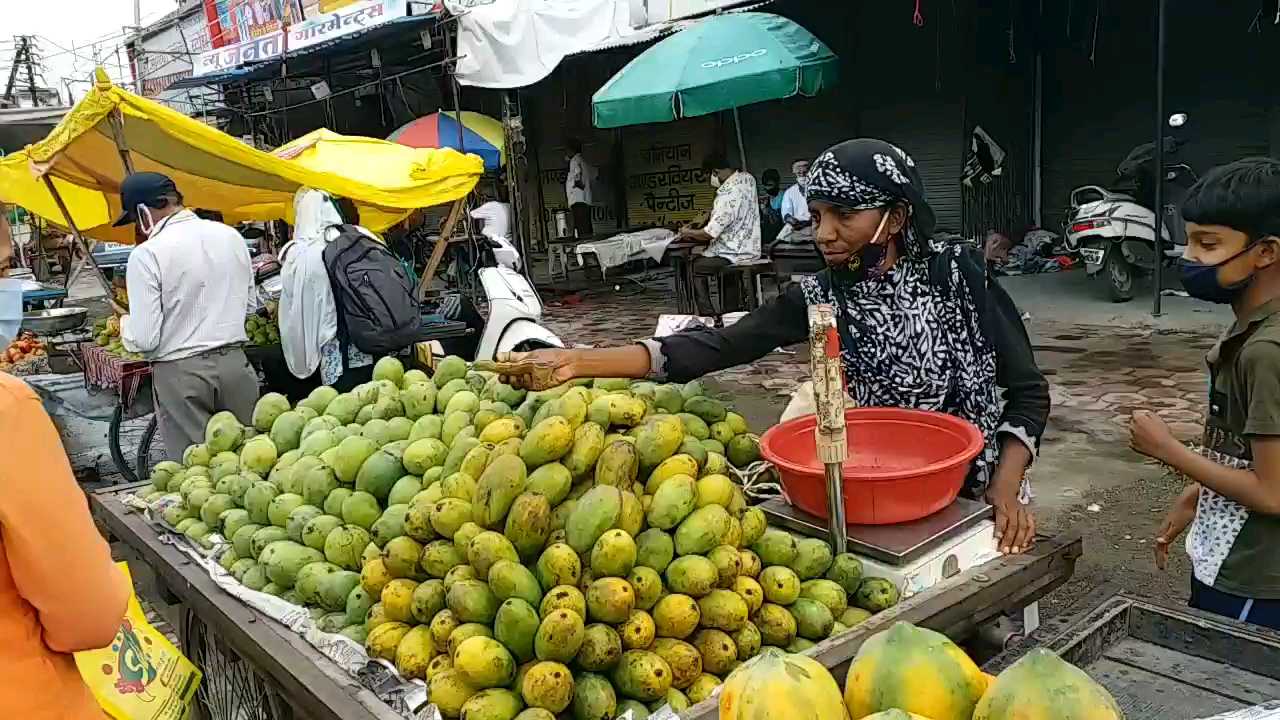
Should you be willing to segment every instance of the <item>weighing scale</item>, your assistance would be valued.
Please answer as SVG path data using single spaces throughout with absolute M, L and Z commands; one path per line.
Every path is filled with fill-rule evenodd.
M 775 498 L 760 505 L 770 523 L 802 535 L 827 537 L 835 553 L 851 552 L 863 559 L 865 575 L 887 578 L 898 586 L 904 597 L 925 590 L 944 579 L 998 556 L 990 505 L 961 497 L 939 512 L 912 522 L 883 525 L 846 525 L 843 497 L 842 465 L 847 456 L 844 376 L 840 358 L 840 343 L 833 306 L 822 304 L 809 306 L 810 356 L 817 420 L 815 427 L 818 459 L 824 463 L 827 488 L 828 520 L 824 520 L 795 508 L 783 498 Z

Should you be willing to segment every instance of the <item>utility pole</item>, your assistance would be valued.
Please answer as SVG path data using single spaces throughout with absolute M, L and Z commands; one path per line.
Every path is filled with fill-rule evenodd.
M 3 99 L 8 103 L 16 106 L 17 100 L 14 94 L 16 85 L 17 75 L 20 66 L 28 52 L 28 39 L 24 36 L 16 36 L 14 54 L 8 79 L 5 88 Z
M 31 43 L 31 38 L 26 38 L 26 72 L 28 87 L 33 107 L 39 107 L 40 103 L 34 76 L 34 60 L 32 56 Z

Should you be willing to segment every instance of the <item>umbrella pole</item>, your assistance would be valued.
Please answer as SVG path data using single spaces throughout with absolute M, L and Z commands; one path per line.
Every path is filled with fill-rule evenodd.
M 98 265 L 80 231 L 76 225 L 68 209 L 52 181 L 47 174 L 42 176 L 43 181 L 60 210 L 80 249 L 94 269 L 107 295 L 109 300 L 113 299 L 113 288 L 102 270 Z M 68 282 L 70 274 L 70 268 L 68 268 Z
M 735 124 L 737 141 L 741 167 L 742 171 L 747 171 L 747 158 L 745 150 L 745 145 L 743 139 L 742 127 L 738 107 L 733 107 L 733 115 Z
M 464 199 L 460 197 L 454 204 L 441 230 L 441 234 L 433 250 L 418 287 L 418 298 L 424 298 L 427 289 L 434 277 L 452 235 L 453 229 L 459 218 L 463 207 Z
M 118 107 L 107 116 L 111 127 L 114 142 L 116 146 L 126 173 L 127 174 L 133 174 L 134 170 L 130 152 L 124 135 L 123 126 L 123 120 L 120 109 Z

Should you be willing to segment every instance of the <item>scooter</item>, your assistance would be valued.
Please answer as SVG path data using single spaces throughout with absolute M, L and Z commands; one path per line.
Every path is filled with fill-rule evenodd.
M 492 360 L 501 352 L 523 352 L 536 349 L 565 347 L 563 341 L 541 324 L 543 305 L 530 280 L 524 275 L 508 266 L 509 259 L 499 262 L 490 243 L 477 237 L 469 249 L 459 248 L 460 254 L 468 257 L 455 257 L 455 266 L 470 265 L 487 301 L 487 317 L 482 315 L 473 299 L 465 292 L 449 296 L 439 301 L 436 312 L 448 319 L 463 322 L 469 331 L 465 336 L 437 341 L 443 354 L 450 354 L 473 360 Z M 516 266 L 525 266 L 517 257 Z
M 1072 191 L 1070 197 L 1071 206 L 1064 233 L 1066 246 L 1083 257 L 1088 276 L 1104 275 L 1112 302 L 1127 302 L 1134 297 L 1133 283 L 1135 275 L 1153 272 L 1155 265 L 1155 213 L 1150 209 L 1154 204 L 1154 143 L 1146 143 L 1133 149 L 1117 169 L 1118 186 L 1132 189 L 1128 192 L 1111 190 L 1095 185 L 1082 186 Z M 1165 165 L 1161 234 L 1163 257 L 1158 260 L 1171 268 L 1183 253 L 1186 241 L 1184 228 L 1179 209 L 1186 192 L 1197 179 L 1195 172 L 1185 162 Z M 1176 138 L 1165 137 L 1165 157 L 1175 156 L 1181 144 Z M 1172 127 L 1180 127 L 1186 120 L 1180 113 L 1169 120 Z

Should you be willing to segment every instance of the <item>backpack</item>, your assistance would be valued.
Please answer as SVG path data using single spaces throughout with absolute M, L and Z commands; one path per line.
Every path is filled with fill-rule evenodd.
M 344 368 L 347 360 L 347 346 L 352 343 L 361 351 L 375 356 L 396 353 L 421 340 L 423 324 L 420 306 L 415 296 L 413 284 L 400 262 L 387 248 L 354 226 L 342 224 L 339 236 L 325 246 L 323 257 L 337 309 L 338 336 L 342 345 Z

